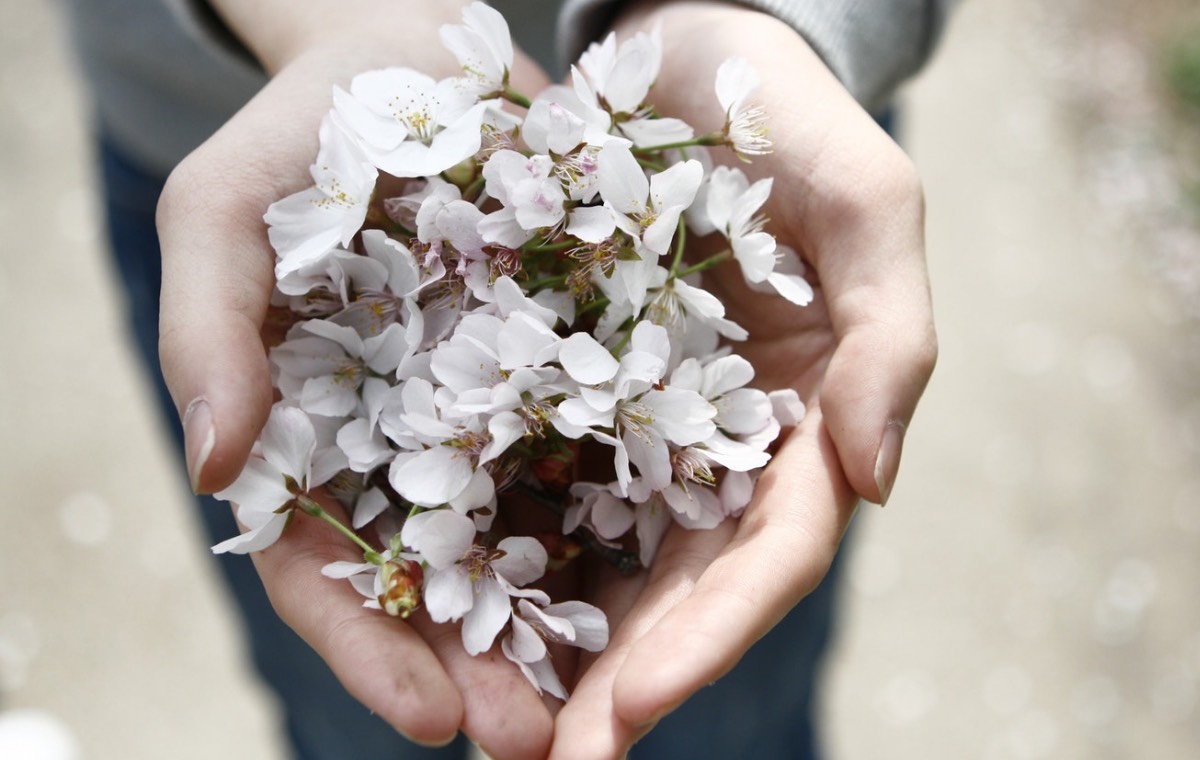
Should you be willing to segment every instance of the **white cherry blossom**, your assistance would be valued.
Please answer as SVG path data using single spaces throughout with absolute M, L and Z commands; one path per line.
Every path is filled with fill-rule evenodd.
M 641 32 L 617 46 L 615 34 L 611 33 L 601 42 L 591 44 L 578 61 L 578 68 L 586 78 L 599 103 L 612 114 L 634 114 L 642 107 L 650 88 L 656 79 L 661 66 L 662 44 L 660 32 L 656 29 L 651 33 Z
M 243 554 L 265 549 L 279 539 L 290 515 L 291 509 L 282 509 L 298 496 L 323 483 L 334 475 L 337 470 L 327 466 L 314 468 L 314 457 L 317 452 L 317 435 L 311 420 L 302 410 L 292 407 L 277 405 L 272 409 L 254 451 L 237 479 L 227 488 L 215 494 L 216 498 L 236 503 L 238 520 L 249 529 L 240 535 L 217 544 L 211 549 L 215 553 L 229 552 Z
M 739 263 L 744 277 L 750 283 L 767 283 L 778 293 L 797 305 L 804 305 L 811 301 L 813 294 L 811 286 L 799 275 L 775 271 L 777 260 L 775 238 L 761 229 L 766 220 L 758 213 L 770 195 L 772 184 L 770 177 L 751 184 L 745 174 L 736 168 L 718 167 L 711 174 L 706 198 L 708 213 L 713 225 L 729 239 L 735 260 Z
M 464 25 L 443 25 L 440 30 L 440 37 L 444 45 L 454 54 L 464 71 L 466 85 L 481 97 L 494 97 L 505 89 L 514 58 L 514 50 L 508 26 L 502 14 L 484 3 L 476 2 L 463 9 Z
M 614 447 L 618 482 L 625 487 L 632 479 L 630 463 L 657 489 L 665 488 L 671 479 L 670 451 L 668 444 L 687 446 L 707 439 L 714 431 L 715 408 L 694 391 L 669 386 L 655 387 L 665 373 L 670 349 L 665 329 L 643 321 L 633 331 L 628 352 L 617 362 L 610 356 L 605 358 L 594 339 L 581 332 L 563 342 L 560 358 L 567 373 L 583 386 L 579 397 L 565 399 L 558 407 L 558 415 L 552 422 L 558 430 L 569 437 L 576 438 L 589 434 L 596 440 Z
M 309 320 L 298 325 L 290 332 L 289 339 L 271 352 L 271 361 L 281 370 L 277 383 L 287 398 L 296 399 L 303 410 L 316 414 L 336 417 L 351 414 L 360 404 L 359 390 L 366 384 L 378 379 L 370 375 L 391 375 L 414 352 L 419 339 L 416 330 L 409 330 L 397 323 L 392 323 L 377 335 L 363 339 L 356 330 L 325 320 Z
M 283 280 L 290 274 L 318 262 L 337 246 L 347 246 L 364 222 L 378 173 L 358 144 L 348 133 L 340 117 L 332 112 L 323 119 L 319 132 L 320 148 L 316 162 L 309 168 L 315 186 L 271 204 L 264 216 L 270 242 L 277 254 L 276 277 Z
M 502 640 L 502 651 L 506 657 L 517 665 L 539 694 L 546 691 L 561 699 L 567 699 L 567 694 L 550 660 L 546 642 L 570 645 L 592 652 L 602 651 L 607 645 L 609 633 L 607 620 L 602 611 L 591 605 L 577 600 L 548 605 L 539 595 L 519 599 L 511 621 L 511 632 Z
M 426 75 L 407 68 L 392 68 L 358 74 L 352 81 L 350 92 L 334 87 L 335 110 L 359 139 L 366 153 L 377 167 L 396 177 L 417 177 L 437 175 L 474 155 L 481 147 L 481 130 L 488 104 L 477 101 L 475 95 L 461 87 L 454 78 L 437 81 Z
M 540 541 L 529 537 L 509 537 L 502 540 L 493 549 L 477 544 L 475 524 L 468 518 L 448 510 L 434 510 L 408 518 L 401 533 L 403 544 L 419 554 L 429 566 L 425 579 L 424 602 L 431 619 L 441 623 L 462 620 L 462 640 L 467 653 L 476 655 L 489 649 L 512 615 L 511 593 L 543 576 L 548 556 Z
M 746 101 L 757 89 L 760 83 L 759 77 L 745 58 L 737 56 L 723 62 L 716 75 L 715 89 L 718 100 L 725 113 L 724 133 L 732 149 L 742 158 L 764 155 L 771 152 L 772 144 L 766 137 L 765 112 L 761 107 L 747 105 Z
M 666 253 L 675 234 L 680 215 L 692 202 L 703 179 L 703 170 L 699 161 L 691 160 L 676 164 L 648 179 L 643 169 L 626 146 L 611 142 L 603 148 L 598 156 L 599 186 L 606 205 L 613 211 L 616 225 L 643 245 L 652 254 L 660 256 Z

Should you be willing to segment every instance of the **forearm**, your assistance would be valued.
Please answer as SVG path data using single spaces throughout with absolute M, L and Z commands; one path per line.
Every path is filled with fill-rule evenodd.
M 296 2 L 292 0 L 211 0 L 211 5 L 230 29 L 271 75 L 305 51 L 328 43 L 353 38 L 363 42 L 357 50 L 365 67 L 384 64 L 383 56 L 397 57 L 404 40 L 435 38 L 441 24 L 457 22 L 468 0 L 389 0 L 385 4 L 374 0 L 340 0 L 336 2 Z

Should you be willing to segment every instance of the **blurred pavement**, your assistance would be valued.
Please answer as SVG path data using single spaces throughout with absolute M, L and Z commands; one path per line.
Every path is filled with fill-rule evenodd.
M 1070 50 L 1034 51 L 1046 12 L 1036 0 L 974 0 L 965 4 L 932 68 L 907 92 L 905 140 L 927 183 L 930 253 L 942 359 L 906 444 L 905 465 L 887 510 L 864 507 L 857 519 L 840 641 L 830 673 L 827 721 L 832 759 L 1200 758 L 1200 385 L 1193 325 L 1142 265 L 1143 251 L 1092 203 L 1060 87 L 1044 62 Z M 0 0 L 0 228 L 9 231 L 0 268 L 0 473 L 10 489 L 0 508 L 0 709 L 40 708 L 72 728 L 91 760 L 275 758 L 273 707 L 242 673 L 246 666 L 164 439 L 144 402 L 150 392 L 135 372 L 104 256 L 90 174 L 85 115 L 47 4 Z

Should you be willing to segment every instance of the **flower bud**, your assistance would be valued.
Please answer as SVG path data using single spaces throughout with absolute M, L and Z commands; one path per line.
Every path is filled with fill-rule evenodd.
M 394 559 L 385 563 L 380 571 L 380 584 L 383 590 L 378 599 L 379 603 L 389 615 L 405 618 L 421 604 L 422 596 L 423 570 L 418 562 L 401 559 Z

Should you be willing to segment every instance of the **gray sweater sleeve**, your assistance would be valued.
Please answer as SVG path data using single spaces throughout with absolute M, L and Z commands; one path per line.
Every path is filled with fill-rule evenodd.
M 787 23 L 802 35 L 857 100 L 868 108 L 877 108 L 887 104 L 898 86 L 920 68 L 930 55 L 950 9 L 958 0 L 733 0 L 739 3 L 768 13 Z M 622 0 L 568 0 L 560 21 L 560 54 L 573 61 L 590 41 L 601 36 L 619 8 Z

